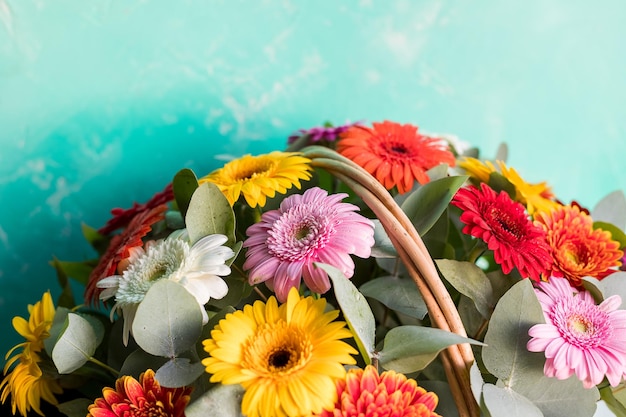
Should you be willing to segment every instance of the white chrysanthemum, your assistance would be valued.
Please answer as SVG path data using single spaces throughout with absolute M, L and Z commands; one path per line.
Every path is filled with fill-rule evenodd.
M 210 235 L 201 239 L 192 246 L 188 243 L 186 232 L 175 232 L 166 239 L 147 244 L 146 250 L 140 249 L 131 253 L 130 263 L 122 275 L 113 275 L 102 280 L 96 285 L 103 290 L 99 297 L 104 301 L 115 296 L 115 304 L 111 312 L 111 317 L 119 309 L 124 317 L 124 341 L 126 345 L 138 306 L 151 286 L 158 280 L 169 279 L 179 283 L 196 298 L 203 316 L 203 324 L 209 320 L 204 306 L 210 299 L 221 299 L 228 293 L 228 286 L 221 277 L 229 275 L 232 270 L 224 263 L 235 255 L 232 249 L 223 245 L 228 239 L 223 235 Z

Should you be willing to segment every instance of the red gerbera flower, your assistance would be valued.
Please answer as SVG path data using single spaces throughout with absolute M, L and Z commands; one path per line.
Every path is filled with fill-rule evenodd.
M 589 276 L 601 279 L 616 270 L 612 268 L 621 266 L 621 259 L 624 255 L 623 251 L 619 249 L 620 243 L 613 240 L 610 232 L 600 229 L 593 229 L 593 219 L 576 205 L 562 206 L 551 212 L 539 212 L 534 223 L 544 228 L 547 233 L 547 241 L 550 248 L 553 261 L 549 274 L 554 276 L 567 278 L 573 286 L 580 288 L 582 277 Z
M 350 128 L 340 135 L 340 139 L 337 143 L 337 151 L 361 166 L 379 180 L 387 189 L 392 189 L 395 185 L 401 194 L 411 190 L 415 179 L 421 184 L 427 183 L 430 179 L 425 171 L 443 163 L 455 166 L 455 157 L 450 151 L 446 142 L 436 138 L 432 138 L 418 133 L 418 127 L 408 124 L 403 125 L 393 122 L 385 121 L 381 123 L 372 123 L 373 128 L 359 125 Z
M 85 291 L 85 303 L 92 304 L 97 301 L 99 294 L 102 290 L 97 287 L 97 283 L 101 280 L 109 276 L 116 274 L 119 263 L 130 256 L 130 250 L 135 247 L 141 247 L 143 244 L 142 238 L 148 234 L 151 230 L 152 225 L 164 218 L 164 214 L 168 209 L 167 205 L 163 204 L 146 211 L 141 212 L 132 219 L 125 230 L 120 235 L 116 235 L 112 238 L 106 251 L 101 257 L 98 263 L 91 273 Z
M 438 417 L 434 410 L 438 403 L 438 396 L 432 392 L 428 392 L 417 384 L 415 380 L 409 379 L 404 375 L 393 371 L 386 371 L 379 375 L 375 367 L 368 365 L 365 370 L 356 368 L 350 369 L 344 380 L 339 380 L 337 387 L 338 398 L 333 410 L 324 411 L 318 416 L 323 417 L 394 417 L 398 416 L 415 417 Z
M 102 390 L 103 397 L 97 399 L 88 408 L 88 417 L 125 417 L 129 416 L 146 417 L 152 416 L 175 417 L 184 417 L 184 410 L 190 399 L 191 388 L 186 387 L 180 388 L 171 388 L 161 387 L 154 377 L 154 372 L 149 369 L 140 375 L 139 381 L 130 376 L 123 376 L 117 380 L 115 389 L 107 387 Z
M 132 219 L 140 213 L 149 210 L 162 204 L 166 204 L 174 199 L 173 187 L 172 182 L 166 186 L 164 190 L 154 195 L 149 201 L 144 204 L 139 204 L 134 202 L 132 207 L 127 209 L 117 208 L 112 209 L 110 213 L 114 216 L 102 227 L 97 231 L 101 234 L 106 235 L 129 224 Z
M 466 225 L 463 229 L 464 233 L 482 239 L 493 252 L 495 261 L 502 267 L 502 271 L 507 275 L 515 266 L 523 277 L 528 277 L 539 282 L 541 274 L 547 270 L 551 263 L 550 249 L 546 241 L 546 233 L 542 228 L 533 224 L 525 211 L 524 207 L 521 203 L 513 201 L 507 193 L 503 191 L 497 193 L 485 183 L 481 183 L 481 190 L 474 186 L 460 189 L 452 200 L 452 204 L 464 210 L 459 219 Z

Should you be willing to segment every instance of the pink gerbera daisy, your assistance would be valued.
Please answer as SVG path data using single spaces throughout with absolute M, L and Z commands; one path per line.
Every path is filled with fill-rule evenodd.
M 572 287 L 566 278 L 551 277 L 549 282 L 540 282 L 536 293 L 543 310 L 546 323 L 533 325 L 528 332 L 532 339 L 527 343 L 527 350 L 534 352 L 545 352 L 546 361 L 544 367 L 545 376 L 566 379 L 574 374 L 582 381 L 585 388 L 590 388 L 600 383 L 605 375 L 612 386 L 618 386 L 626 368 L 626 310 L 618 310 L 622 299 L 617 295 L 609 297 L 597 306 L 590 292 L 579 291 Z
M 260 221 L 246 229 L 248 237 L 243 245 L 248 249 L 243 269 L 249 270 L 249 283 L 254 284 L 264 282 L 275 291 L 277 298 L 282 302 L 286 301 L 290 288 L 298 287 L 302 278 L 310 290 L 319 293 L 325 293 L 330 287 L 328 275 L 322 269 L 314 267 L 313 262 L 322 262 L 338 268 L 349 278 L 354 274 L 354 265 L 350 254 L 365 258 L 369 257 L 374 243 L 373 233 L 374 225 L 370 220 L 357 213 L 357 206 L 340 202 L 348 194 L 339 194 L 329 195 L 325 190 L 315 187 L 306 191 L 301 195 L 292 195 L 283 200 L 279 209 L 269 211 L 263 214 Z
M 508 275 L 515 266 L 524 278 L 529 277 L 535 281 L 539 281 L 541 274 L 547 270 L 551 263 L 550 250 L 546 241 L 546 232 L 540 227 L 533 224 L 521 203 L 513 201 L 507 193 L 503 191 L 497 193 L 485 183 L 481 183 L 481 189 L 471 186 L 459 190 L 453 199 L 452 204 L 464 210 L 459 219 L 466 225 L 463 229 L 463 233 L 482 239 L 494 253 L 495 262 L 501 266 L 504 273 Z

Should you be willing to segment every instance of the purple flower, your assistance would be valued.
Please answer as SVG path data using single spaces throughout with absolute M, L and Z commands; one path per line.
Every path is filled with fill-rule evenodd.
M 308 129 L 300 129 L 288 138 L 288 144 L 291 144 L 301 137 L 305 135 L 309 137 L 309 142 L 313 143 L 323 141 L 331 142 L 336 140 L 339 136 L 342 133 L 351 127 L 360 124 L 360 122 L 356 122 L 339 126 L 321 126 Z

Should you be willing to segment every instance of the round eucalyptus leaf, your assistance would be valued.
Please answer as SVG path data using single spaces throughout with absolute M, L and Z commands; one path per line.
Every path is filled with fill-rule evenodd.
M 66 325 L 52 351 L 52 359 L 57 369 L 60 374 L 67 374 L 76 370 L 85 364 L 92 356 L 97 348 L 96 339 L 96 334 L 88 321 L 75 313 L 68 313 L 66 321 Z
M 483 388 L 483 395 L 484 403 L 491 417 L 544 417 L 541 411 L 529 400 L 523 396 L 508 388 L 498 387 L 492 384 L 485 384 Z
M 203 183 L 194 191 L 186 213 L 185 220 L 191 244 L 193 244 L 204 237 L 213 234 L 221 234 L 228 237 L 228 246 L 232 246 L 235 242 L 235 218 L 233 210 L 227 200 L 217 186 L 211 183 Z
M 205 368 L 201 362 L 197 362 L 191 363 L 190 359 L 186 358 L 172 358 L 157 370 L 155 376 L 159 383 L 164 387 L 175 388 L 191 385 L 196 379 L 205 373 Z
M 315 266 L 324 269 L 331 279 L 335 296 L 347 323 L 352 332 L 360 352 L 366 364 L 370 364 L 375 348 L 375 332 L 376 328 L 374 316 L 368 303 L 365 298 L 345 275 L 338 269 L 329 265 L 321 263 L 315 263 Z
M 544 323 L 544 315 L 533 289 L 531 281 L 526 279 L 518 282 L 499 300 L 491 317 L 488 329 L 484 339 L 485 345 L 482 352 L 483 361 L 488 371 L 508 385 L 514 385 L 518 380 L 526 378 L 524 372 L 528 370 L 543 369 L 545 359 L 542 353 L 528 352 L 526 345 L 529 339 L 528 330 L 537 323 Z
M 189 404 L 185 410 L 186 417 L 203 417 L 210 416 L 233 417 L 243 417 L 241 411 L 241 403 L 244 393 L 244 389 L 238 384 L 229 385 L 217 384 L 197 399 Z
M 185 351 L 194 345 L 201 333 L 202 327 L 202 315 L 196 299 L 181 285 L 171 280 L 163 279 L 153 284 L 138 307 L 132 326 L 133 336 L 138 345 L 145 351 L 154 355 L 172 358 Z

